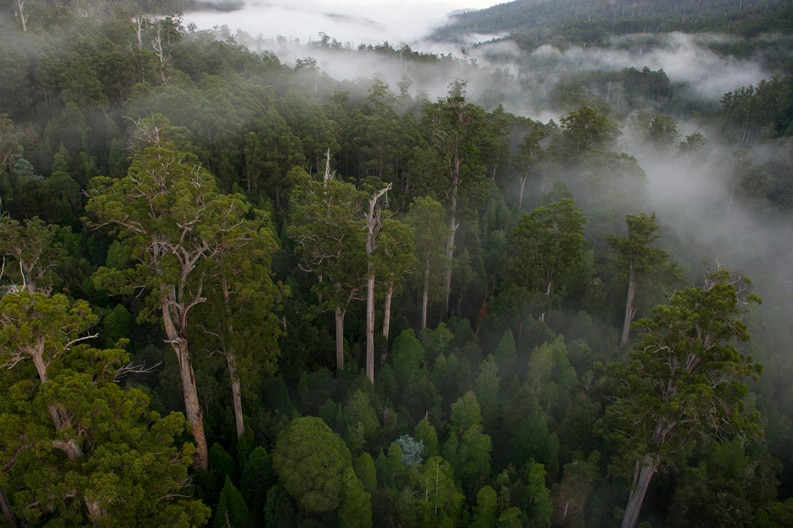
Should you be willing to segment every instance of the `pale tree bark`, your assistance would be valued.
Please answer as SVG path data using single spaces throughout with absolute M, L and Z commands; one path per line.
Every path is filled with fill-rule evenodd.
M 335 332 L 336 354 L 336 366 L 337 370 L 344 370 L 344 321 L 346 310 L 340 307 L 335 307 Z
M 390 333 L 390 321 L 392 301 L 395 288 L 393 282 L 390 282 L 387 290 L 384 302 L 383 336 L 388 340 Z
M 208 448 L 203 423 L 203 416 L 199 401 L 188 341 L 185 336 L 179 333 L 170 310 L 171 302 L 163 302 L 162 309 L 162 314 L 167 343 L 170 344 L 176 355 L 180 374 L 185 411 L 185 416 L 191 427 L 191 431 L 196 444 L 196 453 L 193 466 L 204 470 L 208 470 Z M 182 318 L 186 317 L 186 307 L 182 306 L 181 313 Z
M 631 325 L 636 312 L 634 305 L 636 290 L 636 276 L 633 264 L 630 262 L 628 278 L 628 287 L 625 310 L 624 320 L 621 338 L 621 346 L 627 345 L 629 341 Z
M 22 31 L 26 33 L 27 27 L 27 22 L 30 14 L 26 14 L 24 8 L 25 4 L 25 0 L 14 0 L 14 7 L 16 12 L 16 16 L 19 18 L 21 25 Z
M 637 461 L 634 473 L 633 485 L 621 524 L 621 528 L 635 528 L 638 522 L 640 512 L 647 491 L 652 478 L 657 470 L 657 464 L 650 460 L 646 460 L 642 462 Z
M 427 319 L 428 309 L 429 293 L 430 271 L 431 271 L 430 260 L 431 259 L 427 258 L 425 266 L 423 281 L 422 306 L 421 326 L 421 330 L 427 328 Z
M 367 229 L 366 251 L 369 260 L 368 265 L 366 323 L 366 374 L 371 383 L 374 383 L 374 346 L 375 312 L 374 292 L 375 286 L 375 271 L 372 259 L 377 245 L 377 237 L 382 226 L 381 219 L 381 213 L 377 205 L 378 200 L 393 187 L 390 182 L 386 187 L 382 188 L 369 198 L 369 209 L 365 214 Z
M 374 384 L 374 338 L 375 316 L 375 304 L 374 300 L 375 278 L 374 272 L 371 272 L 367 280 L 367 299 L 366 322 L 366 375 L 370 382 Z
M 444 304 L 444 314 L 448 315 L 450 298 L 453 263 L 453 258 L 456 232 L 459 227 L 459 223 L 456 219 L 458 191 L 460 179 L 460 172 L 463 159 L 455 151 L 454 162 L 454 167 L 452 175 L 452 182 L 450 190 L 450 205 L 448 223 L 448 233 L 445 252 L 444 289 L 445 293 Z
M 236 363 L 236 357 L 232 352 L 226 355 L 227 364 L 231 381 L 233 407 L 237 437 L 239 440 L 243 435 L 245 430 L 244 421 L 244 417 L 241 396 L 241 384 Z
M 227 320 L 227 334 L 228 338 L 232 343 L 227 346 L 223 344 L 223 353 L 226 359 L 231 384 L 233 409 L 236 429 L 238 439 L 242 437 L 245 429 L 244 422 L 244 417 L 241 396 L 241 383 L 237 367 L 235 348 L 233 344 L 234 328 L 232 319 L 231 298 L 231 287 L 227 278 L 223 276 L 221 283 Z

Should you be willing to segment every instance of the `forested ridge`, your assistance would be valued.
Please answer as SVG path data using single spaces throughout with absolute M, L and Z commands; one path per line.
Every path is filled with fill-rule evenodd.
M 557 116 L 540 121 L 505 110 L 510 84 L 528 92 L 540 86 L 526 70 L 515 76 L 464 57 L 420 53 L 405 45 L 348 46 L 324 34 L 293 64 L 183 23 L 178 3 L 12 1 L 0 3 L 0 508 L 6 526 L 692 526 L 790 526 L 793 522 L 793 439 L 791 225 L 793 202 L 793 81 L 788 50 L 763 63 L 773 74 L 708 102 L 658 68 L 637 67 L 575 72 L 547 81 L 533 113 Z M 402 79 L 392 86 L 380 75 L 338 81 L 311 54 L 398 61 Z M 790 35 L 782 23 L 782 36 L 752 39 L 743 50 L 727 39 L 713 40 L 712 53 L 766 56 Z M 427 66 L 445 76 L 445 94 L 433 98 L 425 92 Z M 639 16 L 616 1 L 611 16 L 626 28 Z M 502 80 L 501 90 L 479 90 L 475 83 L 488 74 Z M 707 23 L 729 32 L 731 10 Z M 743 0 L 742 10 L 778 4 Z

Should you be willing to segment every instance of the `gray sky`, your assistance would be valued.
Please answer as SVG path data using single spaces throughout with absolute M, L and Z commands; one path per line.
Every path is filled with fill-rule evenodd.
M 186 13 L 185 23 L 195 22 L 199 29 L 210 29 L 216 26 L 227 26 L 232 33 L 242 30 L 254 37 L 273 38 L 280 35 L 291 40 L 298 39 L 302 42 L 318 39 L 318 34 L 322 32 L 343 43 L 349 42 L 353 45 L 388 42 L 395 46 L 401 43 L 411 44 L 419 41 L 434 28 L 446 24 L 448 13 L 463 9 L 483 9 L 505 1 L 495 0 L 265 0 L 248 0 L 246 9 L 229 13 Z

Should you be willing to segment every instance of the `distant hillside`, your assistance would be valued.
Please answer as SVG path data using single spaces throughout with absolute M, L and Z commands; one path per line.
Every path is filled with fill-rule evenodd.
M 455 22 L 437 31 L 434 37 L 443 40 L 461 40 L 468 34 L 509 35 L 525 48 L 532 48 L 550 41 L 584 44 L 597 43 L 607 36 L 633 33 L 683 31 L 687 32 L 718 31 L 750 37 L 763 33 L 793 34 L 793 7 L 788 0 L 526 0 L 520 0 L 477 11 L 458 14 L 454 17 Z

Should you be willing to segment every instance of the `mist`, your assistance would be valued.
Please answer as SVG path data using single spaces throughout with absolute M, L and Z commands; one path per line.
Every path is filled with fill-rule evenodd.
M 619 72 L 627 68 L 663 70 L 674 86 L 675 98 L 709 103 L 711 108 L 717 107 L 723 94 L 771 77 L 774 73 L 765 70 L 759 57 L 740 58 L 714 51 L 735 43 L 734 37 L 715 34 L 688 34 L 679 32 L 612 37 L 599 46 L 570 46 L 563 48 L 547 44 L 527 52 L 510 39 L 497 35 L 470 35 L 454 43 L 429 40 L 432 29 L 450 22 L 449 14 L 456 7 L 447 2 L 341 2 L 313 0 L 295 3 L 279 1 L 249 5 L 241 11 L 225 14 L 188 13 L 184 22 L 195 22 L 201 30 L 211 26 L 220 37 L 232 36 L 256 52 L 272 52 L 287 66 L 311 56 L 325 75 L 346 82 L 376 77 L 395 89 L 396 84 L 409 78 L 411 95 L 433 99 L 444 97 L 454 79 L 466 80 L 468 99 L 490 111 L 500 105 L 508 112 L 542 122 L 557 121 L 570 110 L 553 106 L 552 93 L 558 82 L 582 72 Z M 702 132 L 709 141 L 707 157 L 694 164 L 685 161 L 672 150 L 662 152 L 638 141 L 630 131 L 630 115 L 620 124 L 624 134 L 616 149 L 635 157 L 646 175 L 650 206 L 679 239 L 679 245 L 693 247 L 689 267 L 704 259 L 719 260 L 745 268 L 762 259 L 785 284 L 793 278 L 778 265 L 793 258 L 792 250 L 775 245 L 772 240 L 791 240 L 791 229 L 768 219 L 759 218 L 734 199 L 739 164 L 735 147 L 718 143 L 718 133 L 685 115 L 676 115 L 681 139 L 692 132 Z M 396 50 L 406 45 L 412 50 L 437 55 L 448 60 L 425 63 L 403 59 L 396 54 L 364 53 L 358 47 L 386 43 Z M 762 153 L 750 152 L 742 155 L 761 163 Z M 752 240 L 750 257 L 738 240 Z M 332 45 L 317 45 L 324 36 Z M 494 2 L 479 2 L 483 8 Z
M 316 39 L 318 34 L 324 33 L 344 43 L 365 44 L 375 44 L 384 42 L 413 44 L 425 39 L 433 30 L 449 23 L 451 13 L 457 10 L 486 8 L 498 2 L 491 0 L 428 1 L 416 0 L 405 0 L 398 2 L 391 0 L 346 0 L 340 1 L 318 0 L 271 0 L 246 2 L 243 9 L 231 12 L 194 12 L 186 14 L 185 21 L 194 23 L 201 29 L 225 26 L 235 33 L 241 31 L 254 37 L 273 38 L 280 36 L 290 40 L 305 42 Z

